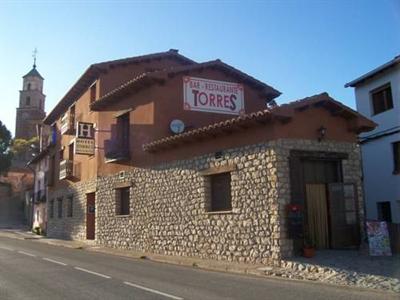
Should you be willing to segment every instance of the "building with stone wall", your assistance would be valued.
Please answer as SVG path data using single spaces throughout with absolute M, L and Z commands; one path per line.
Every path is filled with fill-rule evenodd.
M 52 237 L 94 241 L 99 245 L 173 255 L 181 255 L 241 262 L 277 262 L 282 258 L 296 254 L 302 246 L 305 238 L 310 239 L 320 248 L 346 248 L 359 246 L 363 235 L 363 198 L 361 186 L 360 157 L 356 134 L 374 129 L 375 124 L 331 98 L 325 93 L 281 106 L 269 105 L 280 93 L 268 85 L 218 60 L 204 63 L 197 63 L 171 50 L 166 52 L 92 65 L 43 121 L 52 127 L 53 145 L 47 152 L 52 180 L 48 188 L 48 235 Z

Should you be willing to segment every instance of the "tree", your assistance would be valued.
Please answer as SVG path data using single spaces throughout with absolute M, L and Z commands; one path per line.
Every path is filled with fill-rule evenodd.
M 11 134 L 4 124 L 0 121 L 0 175 L 5 174 L 9 169 L 11 165 L 12 156 L 12 152 L 10 151 L 11 139 Z
M 18 156 L 23 155 L 27 152 L 32 150 L 32 147 L 38 147 L 38 144 L 37 146 L 39 139 L 36 137 L 34 137 L 28 140 L 26 139 L 14 139 L 11 144 L 11 151 L 13 152 L 14 156 Z

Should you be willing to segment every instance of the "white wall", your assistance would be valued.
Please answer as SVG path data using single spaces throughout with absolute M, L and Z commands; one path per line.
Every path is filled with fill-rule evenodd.
M 394 167 L 392 143 L 396 141 L 400 141 L 400 133 L 399 133 L 373 140 L 361 145 L 363 162 L 364 182 L 365 198 L 367 219 L 377 219 L 377 202 L 387 201 L 391 201 L 392 221 L 396 223 L 400 223 L 400 175 L 393 174 Z M 388 129 L 400 126 L 400 66 L 398 66 L 360 85 L 355 88 L 356 103 L 358 112 L 364 115 L 378 124 L 377 128 L 373 131 L 361 134 L 361 137 L 377 134 Z M 373 116 L 372 102 L 370 91 L 383 85 L 389 82 L 391 84 L 393 103 L 393 109 L 384 112 Z
M 389 71 L 360 85 L 355 88 L 355 92 L 357 111 L 372 120 L 379 125 L 374 131 L 362 134 L 361 136 L 365 136 L 385 130 L 400 125 L 400 66 L 395 67 Z M 393 109 L 384 112 L 373 116 L 372 101 L 370 91 L 383 85 L 389 82 L 391 83 L 393 102 Z
M 364 183 L 365 198 L 367 219 L 377 220 L 377 202 L 391 201 L 392 221 L 396 223 L 400 223 L 400 175 L 394 175 L 392 174 L 394 167 L 393 161 L 392 142 L 396 141 L 400 141 L 400 133 L 393 135 L 369 142 L 361 146 L 363 161 Z

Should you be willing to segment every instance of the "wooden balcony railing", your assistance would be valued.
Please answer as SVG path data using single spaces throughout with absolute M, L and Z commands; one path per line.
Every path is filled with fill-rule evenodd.
M 73 161 L 71 160 L 64 160 L 60 162 L 60 169 L 59 178 L 60 180 L 67 179 L 80 179 L 80 175 L 81 167 L 80 169 L 81 164 Z

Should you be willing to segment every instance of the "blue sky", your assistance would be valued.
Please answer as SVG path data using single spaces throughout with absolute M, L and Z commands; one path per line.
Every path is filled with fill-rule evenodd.
M 1 63 L 0 82 L 1 100 L 0 119 L 14 133 L 16 109 L 22 84 L 22 76 L 32 68 L 32 49 L 38 48 L 38 71 L 45 77 L 46 111 L 50 111 L 90 64 L 103 61 L 167 50 L 171 48 L 179 49 L 180 53 L 200 62 L 218 58 L 271 85 L 283 93 L 278 99 L 279 104 L 325 91 L 346 104 L 354 107 L 353 89 L 344 89 L 345 83 L 400 54 L 400 0 L 362 1 L 144 1 L 0 1 L 0 51 Z

